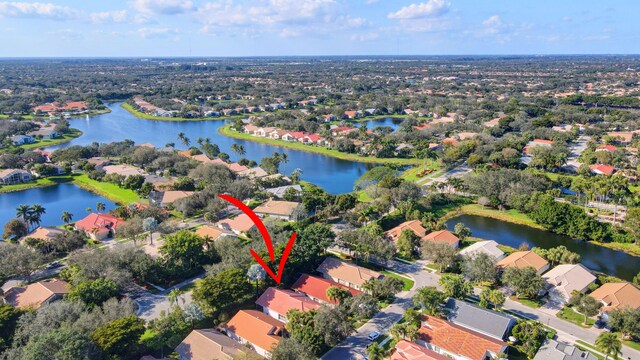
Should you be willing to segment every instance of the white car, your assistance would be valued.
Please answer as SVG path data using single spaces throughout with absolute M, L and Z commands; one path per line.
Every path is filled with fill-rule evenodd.
M 376 331 L 372 332 L 368 335 L 368 340 L 371 341 L 375 341 L 380 335 L 380 333 Z

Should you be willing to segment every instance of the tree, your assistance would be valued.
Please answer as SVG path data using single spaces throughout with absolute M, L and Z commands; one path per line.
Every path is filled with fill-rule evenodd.
M 594 316 L 598 314 L 599 310 L 603 304 L 591 296 L 585 294 L 581 292 L 574 292 L 574 293 L 569 300 L 569 305 L 573 306 L 576 311 L 584 315 L 584 324 L 588 323 L 586 318 Z
M 68 225 L 72 220 L 73 218 L 73 214 L 67 211 L 64 211 L 61 216 L 61 220 L 66 224 Z
M 142 224 L 142 228 L 145 232 L 149 232 L 150 240 L 150 244 L 153 244 L 153 232 L 157 230 L 159 226 L 157 219 L 153 217 L 148 217 L 143 220 Z
M 495 289 L 490 291 L 488 295 L 487 300 L 493 304 L 496 309 L 500 309 L 504 304 L 506 300 L 506 298 L 505 294 L 501 291 L 497 289 Z
M 419 251 L 421 240 L 412 230 L 406 229 L 402 231 L 402 232 L 396 243 L 398 253 L 402 256 L 406 258 L 412 259 L 420 257 Z
M 624 220 L 624 225 L 626 229 L 635 243 L 638 244 L 640 241 L 640 207 L 634 207 L 628 209 Z
M 266 276 L 266 272 L 264 268 L 258 264 L 254 264 L 248 269 L 247 276 L 250 280 L 255 282 L 256 288 L 256 296 L 258 295 L 259 287 L 259 282 L 264 281 L 264 280 Z
M 327 298 L 333 302 L 340 304 L 341 303 L 346 299 L 352 297 L 352 295 L 350 291 L 346 289 L 336 286 L 329 286 L 331 287 L 327 288 L 326 293 Z
M 386 350 L 377 343 L 372 343 L 366 350 L 367 356 L 368 354 L 368 359 L 373 360 L 381 360 L 385 359 L 386 355 Z
M 61 359 L 93 359 L 102 357 L 99 350 L 96 347 L 87 334 L 78 329 L 73 329 L 70 325 L 66 325 L 54 330 L 45 332 L 37 336 L 32 336 L 29 340 L 23 347 L 19 349 L 20 355 L 16 357 L 22 360 Z M 12 358 L 9 354 L 8 358 Z
M 99 306 L 107 300 L 118 295 L 118 287 L 113 281 L 106 279 L 96 279 L 94 280 L 86 280 L 72 287 L 67 297 L 71 300 L 80 300 L 90 307 Z
M 180 272 L 192 272 L 200 268 L 205 259 L 205 255 L 203 247 L 203 239 L 188 230 L 182 230 L 176 233 L 168 235 L 164 237 L 164 242 L 160 248 L 160 252 L 163 257 L 163 261 L 168 265 Z
M 431 315 L 435 315 L 439 306 L 443 303 L 447 296 L 443 292 L 439 291 L 436 287 L 432 286 L 425 286 L 417 289 L 413 297 L 413 301 L 414 305 L 419 306 L 423 309 L 427 311 L 427 313 Z
M 174 288 L 176 289 L 172 289 L 168 294 L 168 297 L 169 301 L 173 306 L 174 302 L 176 306 L 180 305 L 178 300 L 181 298 L 182 294 L 182 291 L 178 288 Z
M 23 311 L 12 306 L 7 304 L 0 304 L 0 353 L 3 351 L 11 344 L 18 320 L 23 313 Z
M 404 282 L 398 278 L 394 277 L 387 276 L 382 279 L 372 279 L 368 280 L 362 285 L 362 289 L 366 292 L 372 296 L 377 299 L 387 299 L 393 296 L 402 290 L 404 286 Z
M 42 215 L 46 213 L 46 209 L 39 204 L 34 204 L 31 208 L 30 214 L 28 219 L 29 223 L 39 226 L 41 222 L 41 219 Z
M 104 212 L 106 209 L 106 205 L 102 202 L 97 202 L 95 208 L 97 212 Z
M 16 217 L 22 220 L 24 224 L 28 224 L 28 222 L 31 212 L 31 207 L 27 205 L 23 204 L 20 204 L 16 209 Z
M 362 293 L 347 299 L 340 305 L 349 309 L 352 318 L 358 320 L 362 320 L 371 318 L 377 314 L 380 309 L 379 301 L 370 295 L 365 293 Z
M 0 242 L 0 264 L 0 277 L 17 276 L 23 276 L 29 278 L 32 272 L 45 262 L 41 253 L 20 245 L 8 243 Z
M 542 291 L 543 291 L 546 285 L 546 281 L 536 272 L 535 268 L 529 266 L 522 268 L 510 267 L 505 270 L 502 276 L 502 282 L 511 288 L 515 293 L 517 297 L 523 295 L 533 299 Z
M 482 282 L 486 282 L 495 283 L 498 277 L 498 270 L 495 265 L 495 258 L 488 254 L 479 252 L 476 252 L 471 254 L 462 256 L 461 271 L 470 281 L 479 283 Z
M 434 263 L 440 265 L 440 272 L 444 271 L 448 268 L 454 265 L 458 255 L 457 250 L 448 244 L 443 242 L 438 242 L 426 241 L 423 245 L 422 250 L 422 254 L 423 258 L 430 260 Z
M 9 239 L 13 241 L 17 241 L 20 238 L 24 236 L 28 233 L 27 225 L 23 222 L 17 219 L 11 219 L 6 223 L 4 228 L 4 232 L 2 236 L 5 239 Z
M 466 239 L 467 237 L 471 236 L 471 230 L 463 223 L 457 223 L 454 228 L 454 233 L 462 240 Z
M 326 344 L 331 347 L 332 347 L 338 344 L 354 331 L 354 324 L 349 318 L 349 311 L 345 308 L 340 306 L 333 308 L 322 306 L 317 312 L 315 318 L 314 327 L 317 333 L 322 335 Z
M 134 316 L 128 316 L 110 322 L 98 328 L 91 336 L 91 338 L 101 350 L 110 355 L 120 357 L 131 352 L 138 343 L 139 339 L 145 331 L 144 320 Z
M 605 354 L 605 360 L 612 356 L 616 359 L 621 350 L 622 344 L 616 333 L 605 331 L 598 336 L 595 343 L 598 348 L 601 352 Z
M 615 309 L 608 312 L 608 316 L 609 320 L 608 323 L 611 328 L 621 333 L 622 339 L 636 338 L 640 337 L 640 310 L 629 308 L 623 308 L 621 309 Z
M 552 267 L 558 264 L 574 264 L 579 263 L 581 259 L 580 255 L 574 252 L 569 251 L 565 246 L 561 245 L 553 248 L 548 249 L 538 248 L 534 248 L 533 251 L 550 262 Z
M 512 335 L 521 343 L 516 347 L 530 359 L 533 358 L 544 341 L 546 337 L 546 332 L 542 324 L 536 321 L 530 320 L 518 320 L 512 331 Z
M 281 339 L 278 344 L 274 349 L 271 356 L 271 359 L 276 360 L 312 360 L 317 358 L 307 345 L 297 336 L 293 336 L 289 338 Z
M 456 274 L 445 274 L 440 277 L 439 283 L 443 288 L 446 296 L 464 300 L 465 298 L 473 292 L 473 288 L 472 284 L 466 281 L 462 275 Z
M 246 273 L 240 269 L 232 268 L 233 269 L 224 270 L 213 276 L 208 276 L 198 282 L 196 287 L 193 292 L 193 298 L 202 308 L 207 313 L 212 314 L 227 310 L 236 304 L 241 304 L 251 298 L 253 291 L 251 284 L 247 280 Z
M 241 156 L 245 154 L 246 154 L 246 152 L 243 145 L 235 143 L 231 145 L 231 150 Z

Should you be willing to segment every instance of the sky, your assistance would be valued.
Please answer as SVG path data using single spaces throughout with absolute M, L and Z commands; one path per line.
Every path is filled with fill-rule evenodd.
M 24 1 L 0 1 L 0 57 L 149 57 L 345 55 L 576 54 L 640 54 L 640 1 L 636 0 L 311 0 L 58 0 Z

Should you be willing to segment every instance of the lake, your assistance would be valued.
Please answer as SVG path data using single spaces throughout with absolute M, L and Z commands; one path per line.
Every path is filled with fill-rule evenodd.
M 222 151 L 229 154 L 234 161 L 241 157 L 231 151 L 231 145 L 235 143 L 243 145 L 246 151 L 245 157 L 259 163 L 262 158 L 270 156 L 275 152 L 285 152 L 288 157 L 288 163 L 281 165 L 280 171 L 289 175 L 294 169 L 299 168 L 303 171 L 302 179 L 322 187 L 325 191 L 335 194 L 351 192 L 355 181 L 369 169 L 377 165 L 342 160 L 327 156 L 226 137 L 218 133 L 218 129 L 226 123 L 224 120 L 172 122 L 150 120 L 137 118 L 121 107 L 119 103 L 108 104 L 111 113 L 91 117 L 70 119 L 70 126 L 82 131 L 83 135 L 71 142 L 47 148 L 49 150 L 75 145 L 87 145 L 94 142 L 106 143 L 131 139 L 137 144 L 148 142 L 158 147 L 163 147 L 168 143 L 175 143 L 176 148 L 185 148 L 176 135 L 182 131 L 197 147 L 196 141 L 199 137 L 210 138 L 211 142 L 217 144 Z M 397 128 L 402 119 L 386 118 L 367 122 L 366 127 L 385 126 Z
M 46 213 L 42 215 L 41 226 L 55 226 L 63 223 L 60 218 L 64 211 L 68 211 L 73 214 L 73 222 L 83 218 L 88 214 L 86 209 L 91 208 L 95 211 L 96 203 L 101 202 L 106 205 L 106 211 L 114 209 L 117 205 L 111 201 L 83 189 L 73 184 L 59 184 L 57 185 L 40 188 L 35 188 L 17 192 L 6 193 L 0 195 L 0 223 L 2 226 L 11 219 L 15 218 L 16 208 L 22 204 L 30 205 L 39 204 L 46 209 Z
M 591 269 L 627 280 L 632 280 L 634 276 L 640 272 L 640 259 L 624 252 L 611 249 L 550 232 L 523 225 L 515 224 L 486 217 L 471 215 L 461 215 L 447 221 L 447 228 L 452 231 L 456 223 L 462 222 L 471 229 L 472 236 L 489 240 L 493 240 L 501 244 L 517 248 L 522 244 L 526 244 L 531 248 L 535 247 L 550 248 L 562 245 L 566 246 L 569 250 L 580 254 L 582 258 L 582 264 Z

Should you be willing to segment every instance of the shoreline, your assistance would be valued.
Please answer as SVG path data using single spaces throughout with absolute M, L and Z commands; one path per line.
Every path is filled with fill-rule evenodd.
M 258 137 L 238 132 L 230 129 L 230 125 L 226 125 L 218 128 L 218 133 L 228 137 L 243 140 L 251 141 L 264 144 L 313 153 L 348 161 L 352 161 L 366 163 L 385 164 L 389 164 L 407 166 L 413 166 L 421 164 L 423 160 L 417 159 L 387 158 L 362 157 L 352 154 L 343 153 L 339 151 L 316 146 L 311 146 L 296 142 L 290 142 L 267 138 Z
M 67 143 L 82 136 L 83 132 L 75 128 L 71 128 L 73 134 L 64 134 L 62 139 L 53 139 L 42 144 L 42 140 L 37 142 L 28 144 L 20 145 L 19 147 L 25 150 L 30 150 L 39 149 L 62 144 Z

